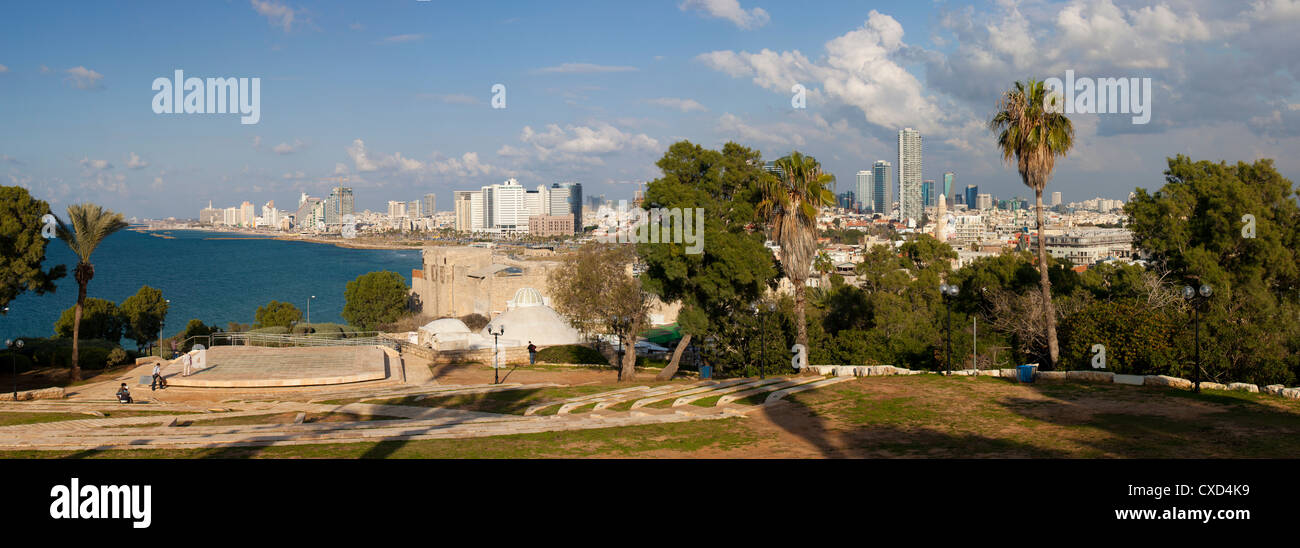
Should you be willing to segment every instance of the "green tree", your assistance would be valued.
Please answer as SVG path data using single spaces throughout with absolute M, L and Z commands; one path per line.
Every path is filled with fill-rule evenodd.
M 347 284 L 345 290 L 345 304 L 342 315 L 347 322 L 364 330 L 372 330 L 382 324 L 393 322 L 406 311 L 409 300 L 409 288 L 400 274 L 388 270 L 364 274 Z
M 205 337 L 221 331 L 220 327 L 207 325 L 199 319 L 191 319 L 187 323 L 184 329 L 176 336 L 183 346 L 181 351 L 188 352 L 196 342 L 189 340 L 193 337 Z M 211 341 L 202 341 L 198 344 L 204 344 L 211 345 Z
M 137 293 L 123 301 L 120 310 L 125 323 L 126 331 L 126 336 L 136 341 L 137 348 L 142 348 L 146 342 L 156 340 L 159 335 L 168 310 L 168 304 L 160 290 L 145 285 L 141 287 Z
M 677 371 L 682 354 L 694 336 L 710 336 L 721 331 L 724 324 L 758 298 L 776 275 L 772 254 L 763 246 L 763 235 L 751 229 L 757 200 L 759 182 L 765 176 L 759 152 L 728 142 L 721 152 L 706 149 L 687 140 L 672 145 L 657 163 L 664 175 L 646 185 L 646 207 L 699 208 L 704 218 L 703 253 L 687 254 L 683 243 L 638 243 L 637 252 L 647 270 L 639 277 L 645 289 L 667 302 L 681 302 L 682 308 L 678 315 L 678 324 L 683 334 L 668 365 L 655 377 L 660 380 L 670 379 Z
M 40 218 L 50 213 L 49 205 L 41 200 L 34 199 L 25 188 L 14 186 L 0 186 L 0 314 L 12 300 L 25 291 L 32 291 L 38 295 L 55 291 L 54 281 L 66 275 L 66 268 L 60 264 L 47 271 L 41 269 L 48 240 L 42 236 L 43 225 Z
M 1176 323 L 1166 314 L 1148 307 L 1145 302 L 1133 299 L 1096 302 L 1062 320 L 1062 362 L 1072 369 L 1092 369 L 1093 346 L 1103 344 L 1108 370 L 1124 374 L 1183 374 L 1185 370 L 1178 367 L 1180 355 L 1175 348 Z
M 78 284 L 78 293 L 73 322 L 72 374 L 70 379 L 75 382 L 82 380 L 79 356 L 80 324 L 82 317 L 88 284 L 94 276 L 94 265 L 89 261 L 94 251 L 108 236 L 129 226 L 124 220 L 121 214 L 110 211 L 91 203 L 68 205 L 67 212 L 69 220 L 66 224 L 61 218 L 57 220 L 57 234 L 69 247 L 79 259 L 74 271 L 74 277 Z
M 1178 286 L 1209 284 L 1215 289 L 1203 313 L 1201 329 L 1202 361 L 1210 379 L 1261 383 L 1293 383 L 1300 371 L 1300 271 L 1300 212 L 1292 182 L 1279 175 L 1270 159 L 1232 165 L 1222 162 L 1196 161 L 1181 155 L 1169 159 L 1163 188 L 1153 194 L 1139 187 L 1125 210 L 1130 215 L 1135 247 L 1149 254 L 1153 267 L 1170 272 Z M 1242 233 L 1247 214 L 1255 217 L 1254 238 Z M 1190 325 L 1180 334 L 1181 345 L 1192 346 Z
M 255 313 L 256 327 L 262 328 L 276 326 L 288 328 L 292 324 L 303 319 L 303 313 L 291 303 L 272 300 L 267 304 L 258 308 Z
M 578 331 L 589 337 L 610 334 L 618 339 L 624 355 L 619 366 L 619 382 L 634 381 L 636 358 L 635 348 L 636 337 L 646 323 L 651 301 L 641 282 L 627 272 L 637 258 L 635 248 L 631 246 L 590 242 L 562 258 L 559 266 L 549 274 L 548 285 L 556 311 L 566 318 Z
M 1047 108 L 1047 103 L 1059 107 L 1060 97 L 1049 95 L 1043 83 L 1030 78 L 1027 84 L 1016 82 L 1015 87 L 1002 95 L 997 106 L 998 111 L 989 122 L 989 127 L 997 136 L 997 146 L 1005 162 L 1014 158 L 1023 183 L 1035 191 L 1037 224 L 1037 251 L 1040 274 L 1040 285 L 1044 307 L 1043 318 L 1051 367 L 1055 366 L 1059 353 L 1056 331 L 1056 319 L 1052 304 L 1047 255 L 1043 236 L 1044 222 L 1043 191 L 1052 177 L 1056 156 L 1065 156 L 1072 147 L 1074 131 L 1071 122 L 1059 108 Z
M 833 193 L 826 187 L 835 180 L 833 175 L 824 172 L 816 159 L 796 151 L 774 162 L 781 172 L 781 177 L 762 177 L 760 187 L 762 198 L 757 207 L 757 218 L 771 227 L 772 238 L 781 248 L 781 264 L 784 274 L 792 283 L 795 295 L 794 307 L 797 320 L 797 343 L 807 346 L 806 309 L 806 285 L 816 248 L 816 219 L 821 209 L 834 203 Z
M 54 326 L 56 336 L 64 338 L 80 335 L 87 339 L 101 339 L 116 343 L 121 339 L 126 323 L 117 305 L 111 301 L 92 297 L 87 299 L 83 305 L 75 305 L 64 310 Z M 76 321 L 80 315 L 80 322 Z

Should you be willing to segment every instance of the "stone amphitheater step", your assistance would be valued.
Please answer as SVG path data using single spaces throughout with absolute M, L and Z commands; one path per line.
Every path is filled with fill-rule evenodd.
M 649 396 L 665 394 L 702 387 L 712 386 L 718 384 L 718 381 L 702 381 L 683 385 L 666 385 L 653 388 L 643 393 L 631 393 L 609 397 L 594 406 L 593 411 L 597 411 L 606 409 L 612 406 L 632 400 L 639 399 Z
M 680 397 L 671 404 L 671 407 L 678 407 L 689 404 L 692 402 L 711 397 L 773 384 L 789 381 L 789 378 L 781 377 L 773 377 L 773 378 L 757 380 L 751 379 L 744 383 L 682 397 Z
M 728 387 L 749 382 L 752 379 L 733 379 L 731 380 L 717 382 L 714 384 L 678 391 L 674 391 L 648 398 L 639 399 L 632 404 L 630 409 L 639 409 L 657 402 L 677 397 L 695 394 L 721 388 Z
M 723 396 L 717 401 L 716 406 L 722 406 L 741 399 L 754 395 L 797 386 L 822 380 L 822 377 L 812 376 L 806 376 L 804 377 L 797 377 L 782 383 L 772 384 L 728 394 Z
M 764 400 L 763 405 L 769 404 L 779 400 L 790 394 L 811 390 L 850 380 L 854 380 L 854 377 L 835 377 L 827 379 L 821 380 L 775 391 Z
M 577 402 L 584 402 L 589 403 L 596 398 L 611 396 L 633 392 L 641 392 L 649 389 L 649 386 L 635 386 L 606 392 L 591 394 L 564 399 L 540 403 L 529 407 L 525 410 L 524 415 L 529 416 L 533 415 L 539 411 L 556 405 L 560 405 Z

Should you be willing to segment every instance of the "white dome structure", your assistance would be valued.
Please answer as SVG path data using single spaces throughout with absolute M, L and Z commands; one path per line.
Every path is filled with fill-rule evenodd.
M 423 326 L 419 330 L 417 338 L 418 344 L 435 343 L 441 346 L 452 341 L 461 341 L 460 346 L 467 344 L 472 333 L 465 323 L 455 318 L 442 318 L 431 322 Z
M 514 298 L 507 302 L 507 310 L 530 307 L 541 306 L 547 306 L 547 301 L 538 290 L 530 287 L 524 287 L 515 292 Z
M 492 338 L 488 331 L 504 329 L 499 342 L 503 346 L 524 346 L 531 342 L 539 346 L 574 344 L 581 342 L 581 336 L 566 320 L 550 307 L 543 304 L 534 304 L 526 306 L 517 306 L 497 316 L 479 333 L 490 342 Z

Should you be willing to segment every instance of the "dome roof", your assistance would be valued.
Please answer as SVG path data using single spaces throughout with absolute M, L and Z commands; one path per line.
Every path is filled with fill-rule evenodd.
M 512 303 L 515 308 L 531 307 L 536 306 L 541 306 L 545 305 L 544 299 L 540 292 L 533 288 L 529 287 L 525 287 L 518 290 L 515 294 Z
M 492 339 L 488 331 L 504 327 L 505 332 L 501 337 L 502 344 L 506 345 L 508 341 L 514 341 L 519 345 L 526 345 L 530 341 L 538 346 L 580 343 L 581 337 L 577 330 L 570 326 L 568 322 L 550 307 L 542 305 L 517 307 L 496 316 L 480 334 Z
M 470 329 L 461 320 L 454 318 L 442 318 L 431 322 L 420 328 L 421 331 L 429 332 L 434 335 L 457 333 L 470 333 Z

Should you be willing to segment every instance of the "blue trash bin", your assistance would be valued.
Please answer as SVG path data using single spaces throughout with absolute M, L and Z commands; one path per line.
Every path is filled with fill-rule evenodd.
M 699 372 L 699 379 L 711 379 L 712 371 L 712 367 L 709 365 L 701 365 Z
M 1021 365 L 1017 367 L 1018 378 L 1020 382 L 1027 383 L 1033 383 L 1034 377 L 1036 371 L 1037 365 Z

